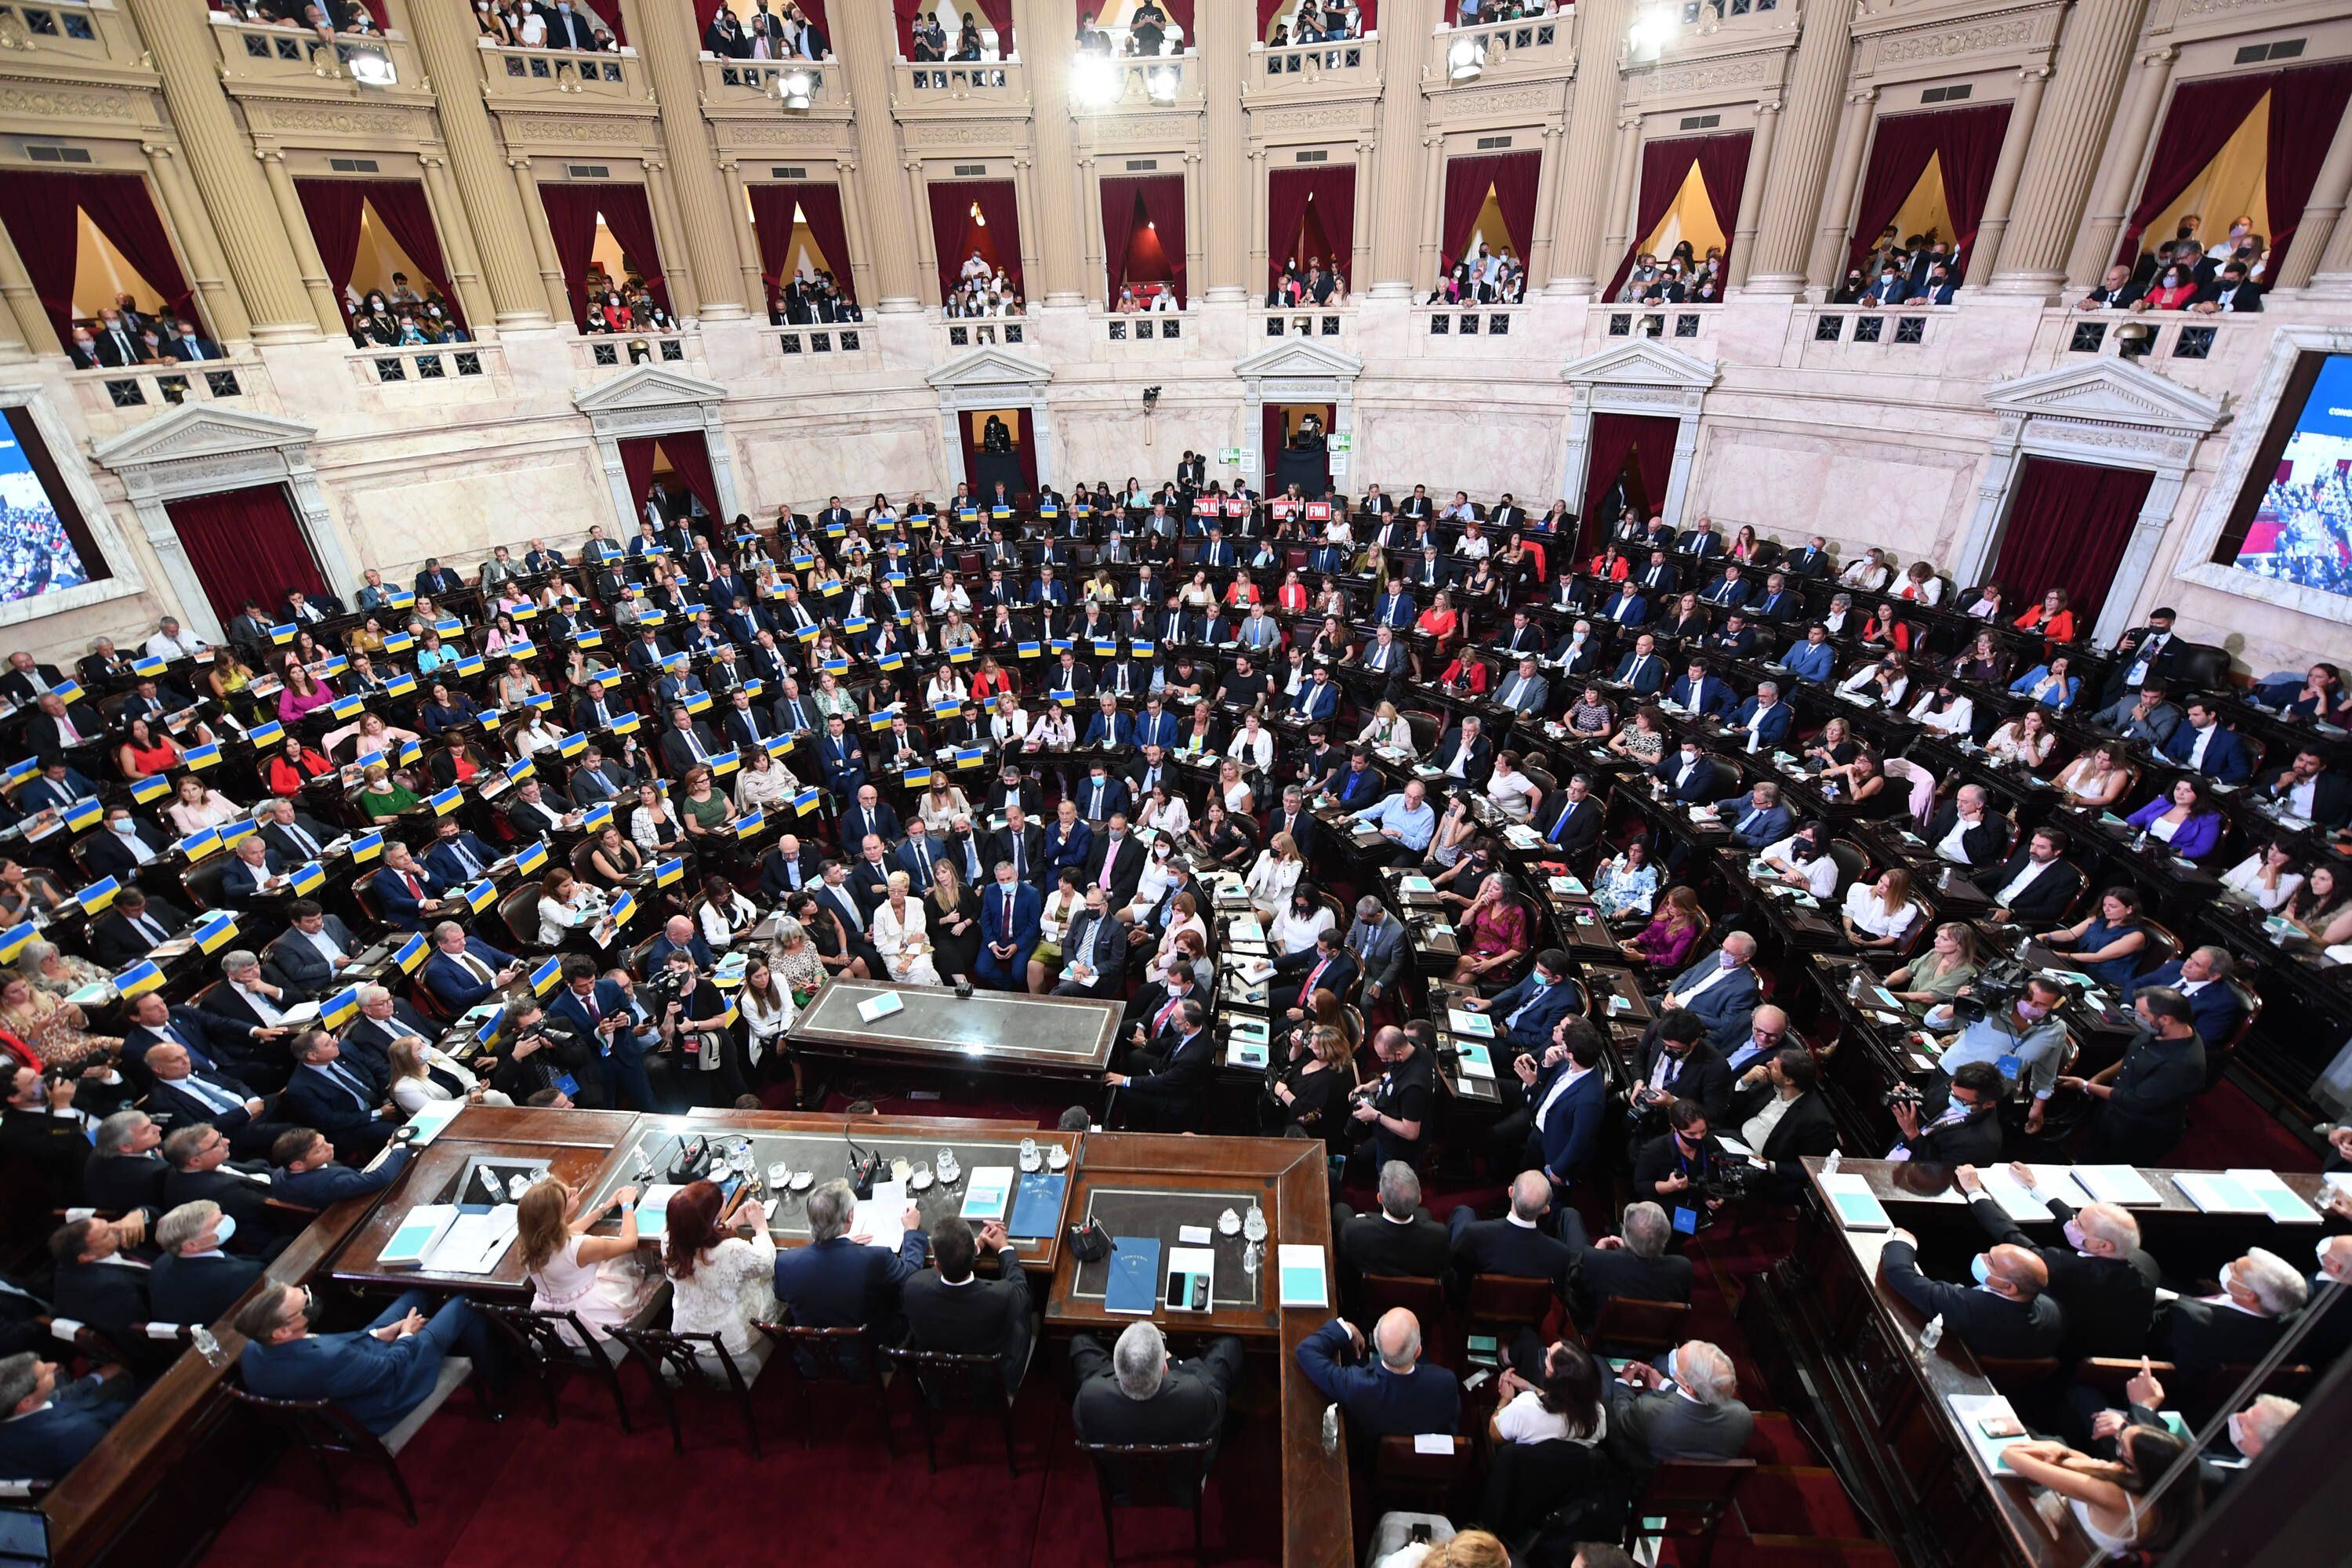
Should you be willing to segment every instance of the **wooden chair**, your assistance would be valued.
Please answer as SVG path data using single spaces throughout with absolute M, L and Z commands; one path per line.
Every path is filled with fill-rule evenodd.
M 1115 1519 L 1118 1508 L 1188 1507 L 1193 1526 L 1193 1553 L 1196 1564 L 1205 1563 L 1202 1504 L 1207 1473 L 1215 1451 L 1213 1439 L 1182 1444 L 1077 1444 L 1093 1464 L 1106 1530 L 1106 1568 L 1115 1568 L 1117 1558 Z M 1148 1482 L 1159 1481 L 1166 1493 L 1164 1500 L 1140 1500 Z
M 1375 1510 L 1409 1506 L 1444 1515 L 1454 1514 L 1456 1496 L 1465 1489 L 1471 1474 L 1472 1440 L 1467 1436 L 1454 1436 L 1448 1453 L 1421 1453 L 1415 1436 L 1391 1434 L 1381 1437 L 1375 1451 L 1373 1466 Z
M 748 1378 L 716 1332 L 685 1333 L 650 1327 L 614 1328 L 610 1332 L 645 1363 L 673 1434 L 674 1452 L 683 1454 L 684 1447 L 676 1391 L 682 1387 L 733 1394 L 755 1458 L 762 1455 L 758 1426 L 751 1397 L 751 1384 L 761 1368 L 755 1362 Z
M 2126 1386 L 2142 1369 L 2140 1361 L 2136 1358 L 2085 1357 L 2076 1364 L 2074 1380 L 2077 1384 L 2097 1390 L 2120 1409 L 2126 1398 Z M 2151 1360 L 2147 1367 L 2160 1382 L 2173 1378 L 2179 1370 L 2173 1363 Z
M 937 1474 L 936 1440 L 940 1416 L 955 1399 L 978 1415 L 993 1410 L 1000 1422 L 1009 1475 L 1019 1477 L 1011 1394 L 1005 1387 L 1005 1356 L 1002 1353 L 981 1354 L 923 1351 L 899 1346 L 883 1347 L 883 1358 L 901 1373 L 900 1381 L 911 1388 L 922 1426 L 929 1472 Z
M 1702 1568 L 1710 1558 L 1716 1533 L 1740 1485 L 1759 1468 L 1754 1458 L 1710 1460 L 1667 1460 L 1651 1472 L 1636 1496 L 1628 1519 L 1624 1544 L 1631 1552 L 1645 1539 L 1688 1541 L 1696 1543 L 1687 1558 L 1678 1548 L 1675 1561 L 1691 1568 Z
M 881 1374 L 881 1361 L 867 1326 L 814 1328 L 757 1321 L 754 1329 L 773 1342 L 802 1396 L 803 1447 L 810 1447 L 814 1417 L 814 1388 L 818 1384 L 870 1390 L 880 1419 L 885 1447 L 895 1458 L 896 1447 L 886 1386 Z
M 1681 1343 L 1692 1309 L 1688 1303 L 1611 1297 L 1604 1299 L 1587 1342 L 1598 1352 L 1650 1354 Z
M 1350 1293 L 1358 1318 L 1366 1324 L 1376 1323 L 1387 1311 L 1400 1307 L 1412 1312 L 1422 1328 L 1424 1357 L 1436 1365 L 1454 1365 L 1448 1331 L 1451 1316 L 1444 1288 L 1438 1280 L 1419 1277 L 1362 1275 Z
M 1465 1324 L 1471 1329 L 1489 1328 L 1507 1331 L 1545 1322 L 1558 1299 L 1553 1280 L 1481 1273 L 1470 1278 L 1464 1311 Z
M 632 1417 L 618 1373 L 618 1363 L 628 1352 L 619 1340 L 596 1340 L 574 1312 L 534 1310 L 520 1305 L 485 1300 L 474 1303 L 538 1380 L 545 1400 L 548 1426 L 558 1424 L 558 1389 L 568 1374 L 587 1373 L 604 1384 L 613 1398 L 624 1434 L 633 1432 Z
M 520 953 L 541 949 L 537 907 L 541 895 L 541 884 L 526 878 L 521 884 L 502 897 L 497 906 L 499 917 Z
M 398 1453 L 472 1371 L 472 1362 L 463 1357 L 446 1357 L 433 1389 L 398 1425 L 379 1437 L 333 1400 L 278 1400 L 255 1394 L 234 1379 L 228 1385 L 231 1397 L 285 1435 L 290 1446 L 309 1453 L 318 1468 L 331 1512 L 341 1515 L 341 1488 L 328 1456 L 338 1453 L 378 1464 L 389 1476 L 411 1527 L 417 1523 L 416 1505 L 396 1459 Z

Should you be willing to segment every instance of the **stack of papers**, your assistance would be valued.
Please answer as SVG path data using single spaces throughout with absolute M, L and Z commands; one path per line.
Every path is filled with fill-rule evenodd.
M 1822 1175 L 1822 1184 L 1845 1229 L 1862 1231 L 1883 1231 L 1894 1228 L 1892 1219 L 1871 1190 L 1867 1177 L 1857 1173 L 1843 1172 Z
M 636 1211 L 636 1222 L 641 1239 L 657 1239 L 665 1234 L 667 1207 L 669 1201 L 682 1187 L 678 1184 L 653 1184 L 644 1188 L 639 1194 Z
M 410 1142 L 413 1147 L 427 1146 L 460 1114 L 469 1107 L 467 1100 L 459 1099 L 428 1102 L 410 1116 L 405 1125 L 412 1134 Z
M 1979 1169 L 1985 1195 L 1995 1201 L 2011 1221 L 2021 1223 L 2052 1220 L 2054 1213 L 2030 1189 L 2013 1176 L 2005 1166 L 1994 1165 Z
M 905 1232 L 900 1221 L 908 1202 L 904 1182 L 875 1182 L 872 1197 L 856 1201 L 848 1235 L 865 1237 L 866 1245 L 895 1251 L 899 1247 Z
M 979 1167 L 971 1172 L 964 1199 L 960 1211 L 962 1217 L 984 1222 L 1004 1219 L 1010 1204 L 1015 1173 L 1013 1167 Z
M 2263 1213 L 2263 1204 L 2231 1174 L 2207 1172 L 2179 1172 L 2174 1175 L 2175 1185 L 2204 1213 Z
M 456 1205 L 438 1204 L 415 1205 L 379 1252 L 378 1264 L 386 1268 L 406 1268 L 417 1267 L 445 1237 L 460 1215 Z
M 1401 895 L 1408 898 L 1433 896 L 1435 891 L 1434 884 L 1428 877 L 1415 873 L 1410 873 L 1401 877 L 1399 880 L 1399 890 Z
M 513 1204 L 503 1204 L 482 1213 L 459 1215 L 425 1257 L 422 1266 L 426 1271 L 442 1274 L 485 1275 L 494 1271 L 516 1237 L 518 1210 Z
M 2162 1198 L 2153 1186 L 2134 1167 L 2119 1164 L 2079 1165 L 2073 1168 L 2075 1179 L 2097 1201 L 2126 1206 L 2161 1206 Z
M 1459 1070 L 1463 1077 L 1492 1079 L 1495 1076 L 1495 1069 L 1488 1049 L 1484 1044 L 1474 1042 L 1463 1042 L 1457 1047 Z
M 2276 1172 L 2265 1169 L 2234 1168 L 2226 1173 L 2277 1222 L 2284 1224 L 2319 1224 L 2323 1216 L 2294 1191 Z
M 1277 1250 L 1279 1304 L 1282 1308 L 1329 1309 L 1326 1252 L 1321 1246 L 1304 1244 L 1278 1244 Z
M 1494 1022 L 1489 1015 L 1449 1007 L 1447 1011 L 1448 1028 L 1454 1033 L 1481 1040 L 1493 1038 L 1496 1036 Z

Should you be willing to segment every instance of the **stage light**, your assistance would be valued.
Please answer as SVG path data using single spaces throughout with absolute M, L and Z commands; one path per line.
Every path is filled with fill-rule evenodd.
M 1628 39 L 1633 53 L 1639 58 L 1653 58 L 1661 53 L 1675 34 L 1679 25 L 1677 16 L 1670 6 L 1659 5 L 1648 9 L 1636 17 L 1629 31 Z
M 1175 101 L 1181 85 L 1181 72 L 1178 68 L 1162 66 L 1150 68 L 1145 74 L 1145 82 L 1148 94 L 1156 104 L 1171 104 Z
M 1456 82 L 1468 81 L 1482 74 L 1486 61 L 1486 43 L 1485 38 L 1478 37 L 1465 37 L 1454 41 L 1448 49 L 1447 65 L 1449 79 Z
M 389 55 L 370 50 L 352 50 L 346 62 L 352 79 L 362 87 L 387 88 L 398 84 L 396 68 Z
M 1081 106 L 1095 109 L 1108 108 L 1123 98 L 1127 85 L 1127 68 L 1099 57 L 1087 57 L 1077 60 L 1072 77 L 1072 95 Z
M 814 73 L 804 70 L 794 70 L 782 75 L 777 81 L 778 96 L 783 106 L 789 109 L 804 110 L 811 107 L 817 80 Z

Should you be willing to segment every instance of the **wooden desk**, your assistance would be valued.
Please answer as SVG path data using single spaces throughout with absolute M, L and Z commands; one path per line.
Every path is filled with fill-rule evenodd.
M 1274 1266 L 1277 1243 L 1312 1244 L 1327 1250 L 1327 1277 L 1335 1281 L 1322 1142 L 1122 1133 L 1087 1134 L 1069 1203 L 1074 1222 L 1101 1194 L 1147 1192 L 1168 1194 L 1255 1194 L 1265 1213 L 1269 1233 L 1254 1305 L 1227 1298 L 1221 1255 L 1217 1298 L 1207 1313 L 1155 1313 L 1162 1327 L 1270 1342 L 1279 1358 L 1284 1568 L 1344 1568 L 1354 1560 L 1345 1450 L 1326 1454 L 1321 1440 L 1322 1397 L 1297 1366 L 1296 1346 L 1331 1318 L 1332 1310 L 1279 1310 Z M 1080 1267 L 1066 1258 L 1055 1272 L 1045 1315 L 1049 1326 L 1116 1333 L 1135 1318 L 1106 1312 L 1099 1297 L 1080 1292 Z M 1175 1223 L 1206 1223 L 1171 1211 L 1166 1218 L 1163 1247 L 1174 1241 Z
M 786 1035 L 794 1048 L 871 1062 L 972 1072 L 1099 1080 L 1108 1062 L 1123 1006 L 1118 1002 L 982 991 L 961 998 L 953 988 L 829 979 Z M 886 994 L 898 994 L 904 1009 L 869 1024 L 858 1016 L 858 1004 Z

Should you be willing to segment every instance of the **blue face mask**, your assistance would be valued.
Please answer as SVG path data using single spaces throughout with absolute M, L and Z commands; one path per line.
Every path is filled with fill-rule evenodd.
M 1538 970 L 1532 974 L 1530 978 L 1534 989 L 1538 992 L 1549 989 L 1553 983 L 1550 977 Z
M 1983 1285 L 1989 1283 L 1990 1273 L 1989 1258 L 1987 1255 L 1980 1254 L 1972 1258 L 1971 1268 L 1972 1275 L 1977 1284 Z
M 232 1215 L 224 1214 L 219 1216 L 215 1232 L 215 1247 L 224 1247 L 236 1232 L 236 1223 Z
M 1676 1373 L 1676 1360 L 1677 1351 L 1669 1349 L 1664 1369 L 1666 1376 L 1672 1382 L 1680 1383 Z

